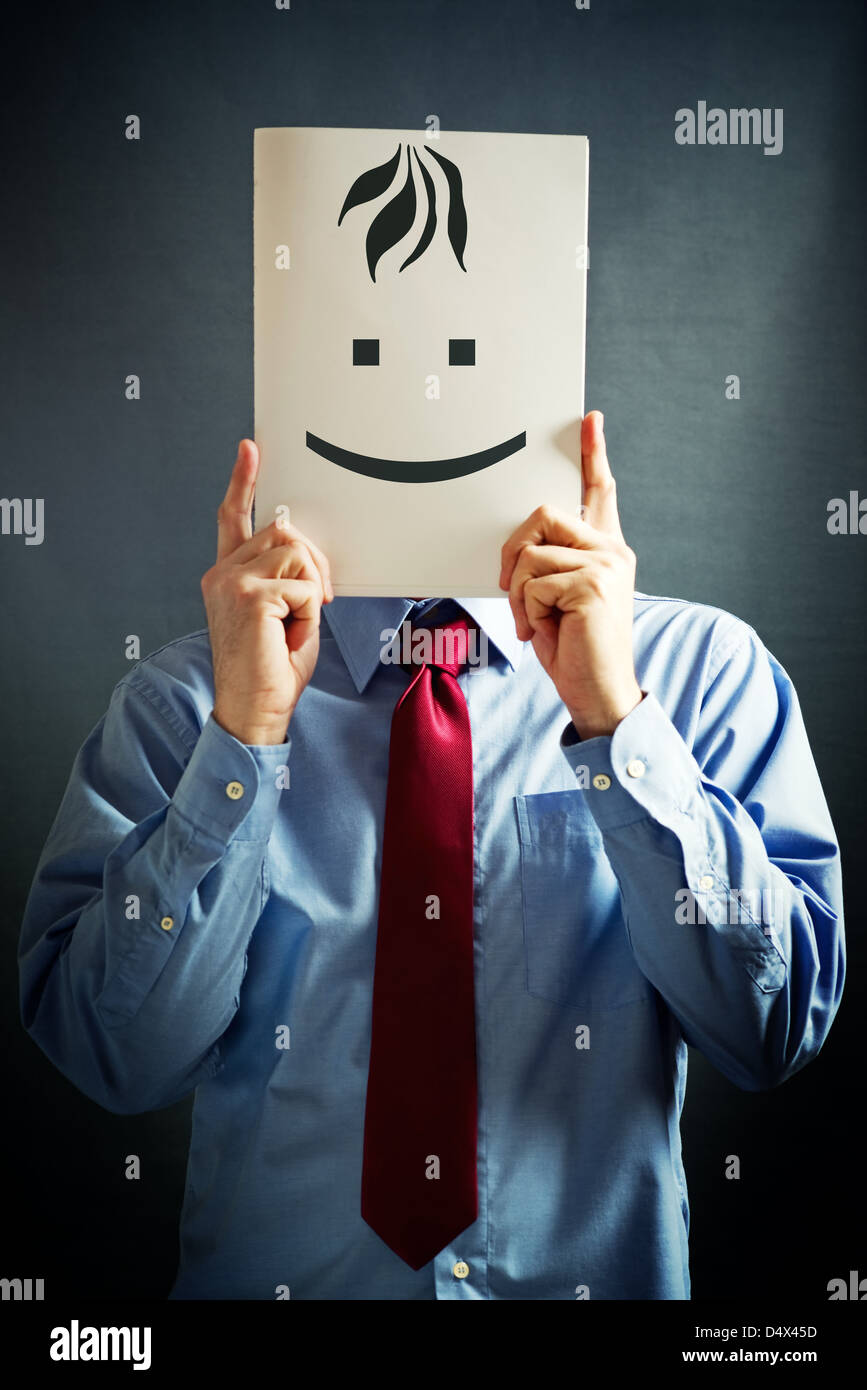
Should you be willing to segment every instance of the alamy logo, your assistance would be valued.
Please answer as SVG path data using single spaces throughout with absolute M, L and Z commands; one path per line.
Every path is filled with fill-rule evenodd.
M 777 888 L 748 889 L 728 888 L 711 895 L 713 880 L 709 879 L 706 883 L 700 883 L 701 893 L 696 895 L 690 888 L 681 888 L 675 891 L 675 920 L 678 924 L 699 925 L 737 925 L 750 923 L 763 927 L 765 935 L 773 936 L 776 924 L 786 920 L 786 896 L 784 890 Z
M 416 245 L 400 266 L 398 274 L 418 259 L 430 244 L 437 226 L 436 189 L 429 170 L 422 161 L 415 146 L 406 145 L 407 174 L 402 187 L 377 213 L 367 233 L 366 250 L 369 273 L 374 283 L 376 267 L 380 258 L 410 231 L 416 216 L 417 199 L 412 154 L 422 179 L 422 190 L 427 199 L 426 220 Z M 466 272 L 463 257 L 467 235 L 467 219 L 463 198 L 461 173 L 453 162 L 425 145 L 424 150 L 441 168 L 446 180 L 449 196 L 447 232 L 458 265 Z M 399 144 L 395 153 L 388 161 L 365 172 L 356 179 L 346 196 L 338 220 L 338 228 L 349 210 L 382 195 L 391 184 L 400 164 L 403 146 Z
M 841 498 L 831 498 L 827 505 L 828 516 L 827 523 L 827 530 L 831 535 L 846 534 L 854 535 L 867 533 L 867 497 L 861 498 L 857 490 L 850 490 L 848 500 Z
M 755 108 L 708 108 L 707 101 L 698 101 L 696 113 L 689 108 L 681 108 L 675 112 L 675 141 L 682 145 L 730 145 L 764 144 L 764 155 L 779 155 L 783 148 L 783 108 Z
M 13 1278 L 0 1278 L 0 1298 L 4 1301 L 44 1301 L 44 1278 L 31 1279 Z
M 50 1358 L 56 1361 L 133 1361 L 133 1370 L 148 1370 L 151 1365 L 151 1327 L 80 1327 L 78 1320 L 73 1319 L 69 1327 L 57 1326 L 51 1332 Z
M 16 534 L 25 534 L 25 545 L 40 545 L 44 538 L 44 499 L 0 498 L 0 531 L 3 535 Z
M 867 1278 L 860 1278 L 858 1270 L 850 1270 L 848 1284 L 844 1278 L 835 1278 L 830 1280 L 827 1286 L 830 1301 L 867 1301 Z
M 387 628 L 380 632 L 380 660 L 383 664 L 406 665 L 462 666 L 481 667 L 488 665 L 487 633 L 474 626 L 468 630 L 437 627 L 433 629 L 413 628 L 407 619 L 399 629 Z

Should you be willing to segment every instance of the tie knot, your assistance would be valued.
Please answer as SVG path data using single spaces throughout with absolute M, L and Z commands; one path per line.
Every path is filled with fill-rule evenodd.
M 430 627 L 412 626 L 406 621 L 398 639 L 401 643 L 401 664 L 416 666 L 433 666 L 455 676 L 468 663 L 469 657 L 470 624 L 466 618 L 461 617 L 449 622 Z

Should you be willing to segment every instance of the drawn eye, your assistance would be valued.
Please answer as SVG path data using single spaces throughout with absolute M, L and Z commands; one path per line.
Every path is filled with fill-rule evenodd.
M 379 365 L 379 339 L 353 339 L 353 365 Z
M 449 365 L 475 365 L 475 339 L 449 339 Z

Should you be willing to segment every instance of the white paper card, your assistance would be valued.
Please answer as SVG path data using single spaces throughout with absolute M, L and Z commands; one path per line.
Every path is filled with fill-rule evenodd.
M 576 136 L 375 129 L 262 128 L 254 134 L 255 437 L 262 457 L 255 501 L 257 531 L 288 507 L 289 519 L 327 554 L 338 595 L 504 596 L 498 585 L 501 546 L 514 529 L 543 501 L 575 513 L 581 502 L 580 423 L 583 413 L 587 243 L 588 139 Z

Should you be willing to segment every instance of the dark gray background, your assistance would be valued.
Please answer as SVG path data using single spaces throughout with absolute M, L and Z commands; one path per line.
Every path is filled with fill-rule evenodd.
M 3 447 L 0 495 L 45 498 L 46 538 L 40 547 L 1 535 L 4 740 L 2 1024 L 6 1131 L 1 1276 L 45 1276 L 49 1294 L 164 1295 L 173 1278 L 191 1104 L 132 1118 L 101 1112 L 52 1068 L 19 1026 L 15 950 L 25 894 L 75 753 L 125 672 L 124 636 L 139 633 L 144 653 L 205 623 L 198 581 L 214 560 L 215 516 L 241 436 L 252 435 L 252 129 L 258 125 L 422 127 L 431 112 L 448 128 L 578 133 L 591 137 L 590 270 L 586 409 L 603 409 L 625 534 L 639 555 L 638 588 L 719 605 L 749 621 L 793 677 L 843 849 L 851 959 L 845 1000 L 822 1056 L 779 1090 L 742 1093 L 693 1052 L 683 1131 L 691 1201 L 694 1298 L 827 1298 L 827 1280 L 866 1266 L 858 1120 L 863 1104 L 862 986 L 865 646 L 862 631 L 865 537 L 827 534 L 827 500 L 867 486 L 865 467 L 863 4 L 596 0 L 586 13 L 569 1 L 295 0 L 287 13 L 267 3 L 164 3 L 19 6 L 6 12 L 2 369 Z M 711 106 L 784 107 L 784 153 L 772 158 L 757 147 L 678 147 L 674 111 L 703 99 Z M 142 1155 L 143 1181 L 123 1179 L 126 1154 Z M 124 400 L 124 377 L 141 374 L 142 401 Z M 724 1156 L 741 1155 L 742 1180 L 724 1180 Z M 142 141 L 123 138 L 127 113 L 142 117 Z M 724 399 L 726 374 L 741 376 L 741 401 Z

